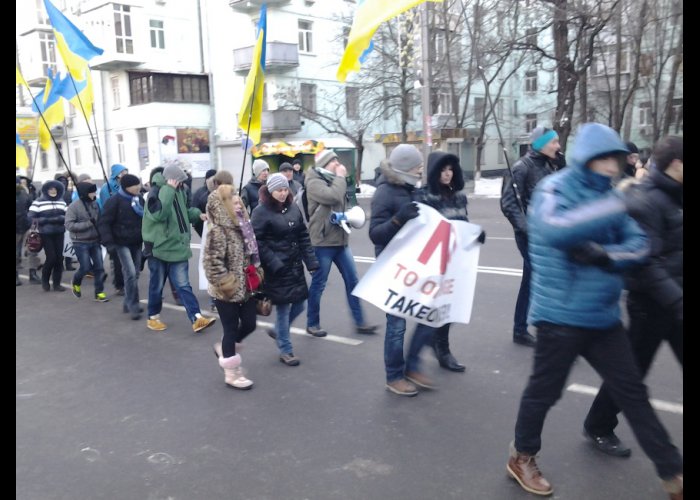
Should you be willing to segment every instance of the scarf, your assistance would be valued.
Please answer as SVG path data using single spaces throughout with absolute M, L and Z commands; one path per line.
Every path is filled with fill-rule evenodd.
M 251 258 L 251 263 L 257 267 L 261 264 L 259 256 L 258 247 L 251 222 L 245 218 L 242 212 L 238 209 L 237 215 L 241 232 L 243 236 L 246 252 Z
M 144 213 L 144 209 L 142 205 L 141 207 L 139 196 L 134 196 L 126 192 L 120 187 L 116 193 L 126 199 L 131 199 L 131 207 L 136 214 L 140 217 L 143 217 Z

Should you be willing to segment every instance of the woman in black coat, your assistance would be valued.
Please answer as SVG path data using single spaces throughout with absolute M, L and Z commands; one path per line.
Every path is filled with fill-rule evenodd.
M 251 219 L 265 276 L 264 290 L 276 308 L 276 318 L 275 331 L 268 333 L 276 338 L 280 354 L 280 361 L 290 366 L 297 366 L 300 362 L 293 354 L 289 331 L 290 324 L 304 311 L 308 290 L 302 261 L 310 272 L 314 272 L 319 266 L 311 245 L 310 239 L 300 211 L 289 192 L 288 181 L 282 174 L 277 173 L 270 176 L 267 181 L 259 190 L 259 204 L 253 211 Z
M 50 278 L 53 278 L 53 290 L 58 291 L 65 291 L 65 287 L 61 286 L 63 244 L 64 240 L 66 204 L 63 199 L 65 189 L 62 183 L 54 180 L 44 183 L 41 188 L 42 195 L 32 203 L 29 209 L 28 216 L 32 222 L 36 219 L 38 223 L 38 230 L 41 235 L 46 260 L 42 270 L 42 286 L 45 291 L 50 291 Z

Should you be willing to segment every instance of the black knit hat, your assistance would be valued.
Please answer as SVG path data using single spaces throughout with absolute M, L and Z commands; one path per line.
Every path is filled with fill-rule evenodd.
M 629 154 L 638 154 L 639 152 L 638 148 L 632 141 L 624 143 L 629 151 Z
M 126 174 L 121 178 L 120 183 L 121 187 L 125 190 L 130 187 L 136 185 L 140 184 L 140 178 L 135 175 L 130 174 Z
M 292 171 L 293 169 L 292 165 L 291 164 L 287 162 L 284 162 L 280 164 L 279 168 L 279 172 L 287 171 Z
M 205 180 L 211 178 L 209 177 L 213 177 L 217 172 L 217 170 L 215 169 L 209 169 L 205 174 Z

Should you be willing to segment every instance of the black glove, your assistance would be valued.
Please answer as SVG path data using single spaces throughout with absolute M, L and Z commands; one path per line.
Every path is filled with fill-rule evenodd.
M 607 267 L 612 262 L 607 252 L 600 244 L 593 242 L 587 242 L 571 249 L 570 248 L 569 255 L 573 260 L 579 263 L 587 265 L 592 265 L 600 267 Z
M 485 231 L 482 230 L 477 239 L 478 242 L 482 244 L 484 244 L 486 239 L 486 235 Z
M 419 210 L 417 204 L 412 202 L 401 207 L 399 211 L 394 217 L 399 226 L 403 226 L 407 222 L 412 219 L 417 217 L 419 214 Z

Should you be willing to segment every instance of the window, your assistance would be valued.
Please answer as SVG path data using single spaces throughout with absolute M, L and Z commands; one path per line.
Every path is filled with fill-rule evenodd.
M 642 102 L 639 106 L 639 126 L 652 126 L 651 102 Z
M 143 104 L 151 102 L 172 102 L 209 103 L 208 75 L 184 75 L 176 74 L 129 72 L 129 81 L 130 100 L 132 105 Z
M 70 141 L 71 153 L 72 157 L 71 159 L 76 166 L 80 166 L 82 162 L 81 157 L 80 145 L 79 140 L 75 139 Z
M 299 52 L 307 53 L 311 53 L 313 49 L 312 40 L 312 22 L 308 21 L 298 20 L 298 42 Z
M 513 113 L 514 117 L 517 117 L 519 113 L 518 112 L 518 101 L 516 98 L 513 102 Z
M 120 97 L 119 84 L 119 80 L 118 76 L 111 76 L 111 85 L 113 104 L 113 109 L 115 110 L 120 108 Z
M 130 6 L 117 4 L 114 4 L 114 22 L 116 41 L 116 49 L 118 53 L 122 53 L 133 54 L 133 40 L 130 19 Z
M 537 115 L 536 113 L 534 114 L 526 114 L 525 117 L 525 132 L 528 133 L 532 132 L 537 126 Z
M 537 70 L 526 71 L 525 80 L 525 92 L 529 93 L 533 93 L 537 91 Z
M 359 119 L 359 93 L 358 88 L 354 87 L 346 87 L 346 114 L 348 119 Z
M 116 138 L 118 153 L 118 159 L 119 163 L 124 163 L 125 161 L 125 147 L 124 143 L 123 134 L 116 134 Z
M 452 102 L 451 97 L 449 91 L 441 89 L 436 92 L 437 108 L 436 114 L 441 114 L 446 115 L 452 113 Z
M 526 44 L 536 46 L 537 44 L 537 37 L 538 29 L 536 28 L 528 28 L 526 31 Z
M 48 155 L 45 151 L 41 151 L 40 155 L 41 157 L 40 159 L 41 167 L 40 167 L 42 171 L 47 171 L 48 169 Z
M 307 113 L 316 113 L 316 85 L 314 84 L 302 83 L 300 92 L 301 98 L 301 102 L 302 110 Z
M 483 119 L 484 113 L 485 108 L 484 107 L 485 101 L 483 97 L 474 97 L 474 118 L 477 123 L 481 123 Z
M 434 35 L 434 45 L 433 50 L 434 60 L 438 61 L 442 60 L 445 56 L 446 50 L 446 39 L 444 31 L 436 31 Z
M 150 20 L 150 33 L 151 47 L 158 49 L 165 49 L 164 34 L 164 22 L 157 20 Z
M 38 24 L 43 25 L 50 25 L 48 15 L 45 8 L 44 1 L 42 0 L 36 0 L 37 18 Z
M 41 52 L 41 58 L 43 71 L 43 75 L 47 75 L 50 68 L 55 74 L 56 70 L 56 52 L 55 41 L 53 33 L 43 32 L 39 32 L 39 36 Z
M 498 99 L 495 104 L 495 112 L 497 119 L 502 120 L 503 118 L 503 110 L 504 106 L 503 101 L 502 99 Z

